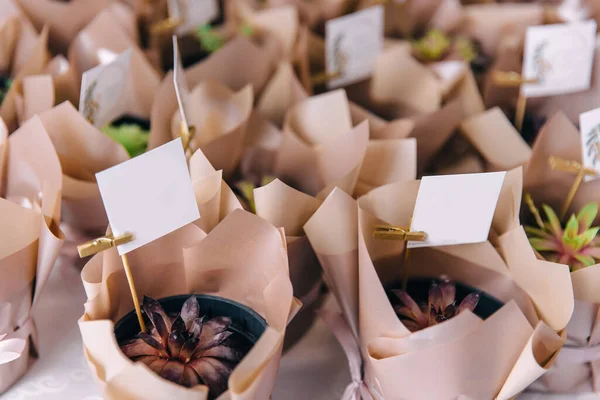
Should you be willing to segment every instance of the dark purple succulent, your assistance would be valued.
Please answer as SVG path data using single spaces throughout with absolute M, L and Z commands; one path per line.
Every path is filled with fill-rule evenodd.
M 457 315 L 462 311 L 467 310 L 473 311 L 477 305 L 481 296 L 481 292 L 470 293 L 458 305 L 456 301 L 456 288 L 454 282 L 449 280 L 445 280 L 438 284 L 434 282 L 429 289 L 428 302 L 420 305 L 406 292 L 401 290 L 391 290 L 399 300 L 401 304 L 395 305 L 394 310 L 403 323 L 411 332 L 415 332 L 433 325 L 441 323 Z
M 175 316 L 169 316 L 158 301 L 149 297 L 144 297 L 142 308 L 149 321 L 148 332 L 140 332 L 135 338 L 120 346 L 123 353 L 134 361 L 142 362 L 161 377 L 186 387 L 191 387 L 202 384 L 208 386 L 211 398 L 216 398 L 227 389 L 229 376 L 234 368 L 245 355 L 248 349 L 238 338 L 239 334 L 231 330 L 232 320 L 227 317 L 208 318 L 200 315 L 200 307 L 195 297 L 191 296 L 184 303 L 179 314 Z

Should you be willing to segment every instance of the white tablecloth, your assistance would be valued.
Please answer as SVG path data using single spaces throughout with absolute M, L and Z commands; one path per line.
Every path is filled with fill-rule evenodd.
M 52 273 L 39 308 L 36 312 L 36 320 L 40 337 L 40 357 L 33 365 L 25 377 L 3 396 L 1 400 L 102 400 L 101 395 L 83 357 L 82 343 L 77 324 L 78 318 L 82 315 L 85 296 L 78 272 L 72 267 L 58 264 Z M 340 398 L 350 379 L 345 355 L 335 339 L 321 323 L 317 322 L 303 339 L 290 350 L 282 359 L 279 376 L 273 395 L 273 400 L 335 400 Z M 533 393 L 520 395 L 519 400 L 600 400 L 600 396 L 546 396 Z

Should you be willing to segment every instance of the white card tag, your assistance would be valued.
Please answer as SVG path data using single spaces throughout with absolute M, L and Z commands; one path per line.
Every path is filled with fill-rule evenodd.
M 339 73 L 339 76 L 328 81 L 328 88 L 333 89 L 366 79 L 371 75 L 377 58 L 383 49 L 383 37 L 384 29 L 383 22 L 384 10 L 380 4 L 345 16 L 327 21 L 325 26 L 326 36 L 325 40 L 326 52 L 326 71 L 328 75 Z
M 178 138 L 162 146 L 97 174 L 97 181 L 113 234 L 118 236 L 128 232 L 133 234 L 135 239 L 131 242 L 118 246 L 119 255 L 125 254 L 153 241 L 194 221 L 200 217 L 181 139 Z
M 600 173 L 600 108 L 599 108 L 580 114 L 580 123 L 582 155 L 583 166 L 589 168 L 596 170 Z M 600 178 L 600 176 L 585 175 L 584 180 L 586 182 Z
M 173 80 L 177 99 L 182 122 L 183 122 L 186 132 L 189 132 L 189 126 L 187 118 L 190 93 L 181 60 L 177 38 L 174 34 L 173 39 L 174 62 L 173 75 Z
M 182 21 L 181 25 L 177 27 L 176 32 L 177 35 L 184 35 L 195 30 L 199 26 L 207 23 L 216 18 L 219 14 L 219 7 L 216 0 L 168 0 L 168 11 L 171 18 Z
M 564 0 L 560 6 L 557 9 L 558 16 L 565 22 L 571 22 L 582 21 L 589 18 L 589 11 L 585 5 L 583 4 L 583 0 Z
M 428 235 L 424 242 L 408 241 L 408 248 L 429 247 L 483 242 L 487 239 L 506 172 L 487 173 L 435 176 L 422 177 L 412 220 L 411 231 L 423 231 Z
M 115 58 L 112 62 L 95 67 L 83 73 L 80 95 L 79 111 L 90 123 L 99 128 L 109 124 L 123 114 L 126 110 L 130 93 L 129 87 L 130 83 L 130 67 L 132 50 L 128 49 Z
M 526 79 L 537 79 L 537 83 L 526 83 L 521 86 L 521 94 L 527 97 L 536 97 L 556 95 L 576 92 L 590 89 L 596 39 L 596 22 L 592 20 L 581 22 L 575 22 L 567 24 L 559 24 L 528 27 L 526 35 L 522 75 Z

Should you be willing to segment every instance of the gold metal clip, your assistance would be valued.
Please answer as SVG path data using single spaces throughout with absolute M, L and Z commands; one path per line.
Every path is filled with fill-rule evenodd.
M 134 235 L 130 233 L 124 233 L 122 236 L 115 237 L 111 234 L 89 241 L 78 246 L 77 247 L 80 258 L 84 258 L 109 249 L 123 244 L 128 243 L 134 240 Z
M 498 86 L 507 87 L 511 87 L 518 88 L 523 84 L 527 84 L 536 83 L 538 80 L 535 78 L 528 79 L 524 79 L 521 74 L 513 71 L 505 71 L 493 70 L 492 73 L 492 79 L 494 84 Z
M 186 155 L 190 147 L 191 142 L 195 136 L 195 127 L 193 126 L 189 126 L 188 130 L 185 129 L 185 125 L 182 120 L 180 127 L 180 134 L 182 139 L 182 143 L 184 148 L 184 152 Z
M 386 225 L 379 225 L 374 228 L 373 237 L 377 239 L 390 240 L 415 241 L 425 241 L 427 237 L 427 233 L 420 231 L 416 232 L 412 232 L 406 229 L 394 226 Z
M 572 203 L 577 192 L 586 175 L 598 176 L 598 172 L 593 169 L 585 167 L 579 162 L 571 160 L 567 160 L 554 156 L 550 156 L 548 160 L 549 164 L 552 169 L 570 173 L 577 175 L 574 182 L 561 209 L 561 220 L 564 219 L 569 208 Z
M 183 20 L 170 17 L 166 18 L 166 19 L 159 21 L 155 23 L 150 26 L 150 34 L 154 36 L 173 31 L 173 30 L 183 24 Z

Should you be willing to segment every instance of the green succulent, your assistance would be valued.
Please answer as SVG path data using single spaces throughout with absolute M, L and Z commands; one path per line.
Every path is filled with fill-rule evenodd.
M 196 32 L 196 36 L 198 39 L 202 48 L 209 53 L 212 53 L 220 49 L 224 44 L 224 40 L 221 35 L 218 34 L 210 24 L 204 24 L 197 27 Z
M 1 105 L 10 88 L 13 82 L 10 78 L 1 78 L 0 76 L 0 103 Z
M 263 176 L 258 186 L 250 180 L 242 180 L 233 185 L 241 197 L 241 200 L 247 204 L 249 210 L 253 213 L 256 213 L 256 206 L 254 196 L 254 189 L 264 186 L 272 182 L 276 178 L 272 176 Z
M 149 131 L 146 130 L 135 124 L 123 124 L 118 126 L 108 125 L 100 130 L 106 134 L 114 140 L 122 144 L 128 152 L 132 158 L 144 153 L 147 148 L 149 136 Z
M 451 45 L 451 39 L 443 31 L 436 29 L 430 29 L 422 38 L 412 41 L 412 47 L 414 52 L 421 58 L 427 61 L 435 61 L 441 59 L 448 51 Z
M 569 265 L 572 271 L 597 264 L 600 259 L 600 238 L 597 237 L 600 227 L 590 227 L 598 213 L 598 203 L 589 203 L 582 208 L 577 215 L 573 214 L 568 221 L 563 229 L 560 220 L 552 208 L 544 204 L 542 207 L 546 217 L 546 221 L 542 221 L 544 227 L 524 227 L 530 243 L 534 249 L 540 253 L 546 260 Z
M 466 37 L 459 37 L 455 40 L 454 45 L 457 51 L 465 62 L 470 63 L 475 60 L 478 56 L 478 52 L 476 47 L 472 40 Z

